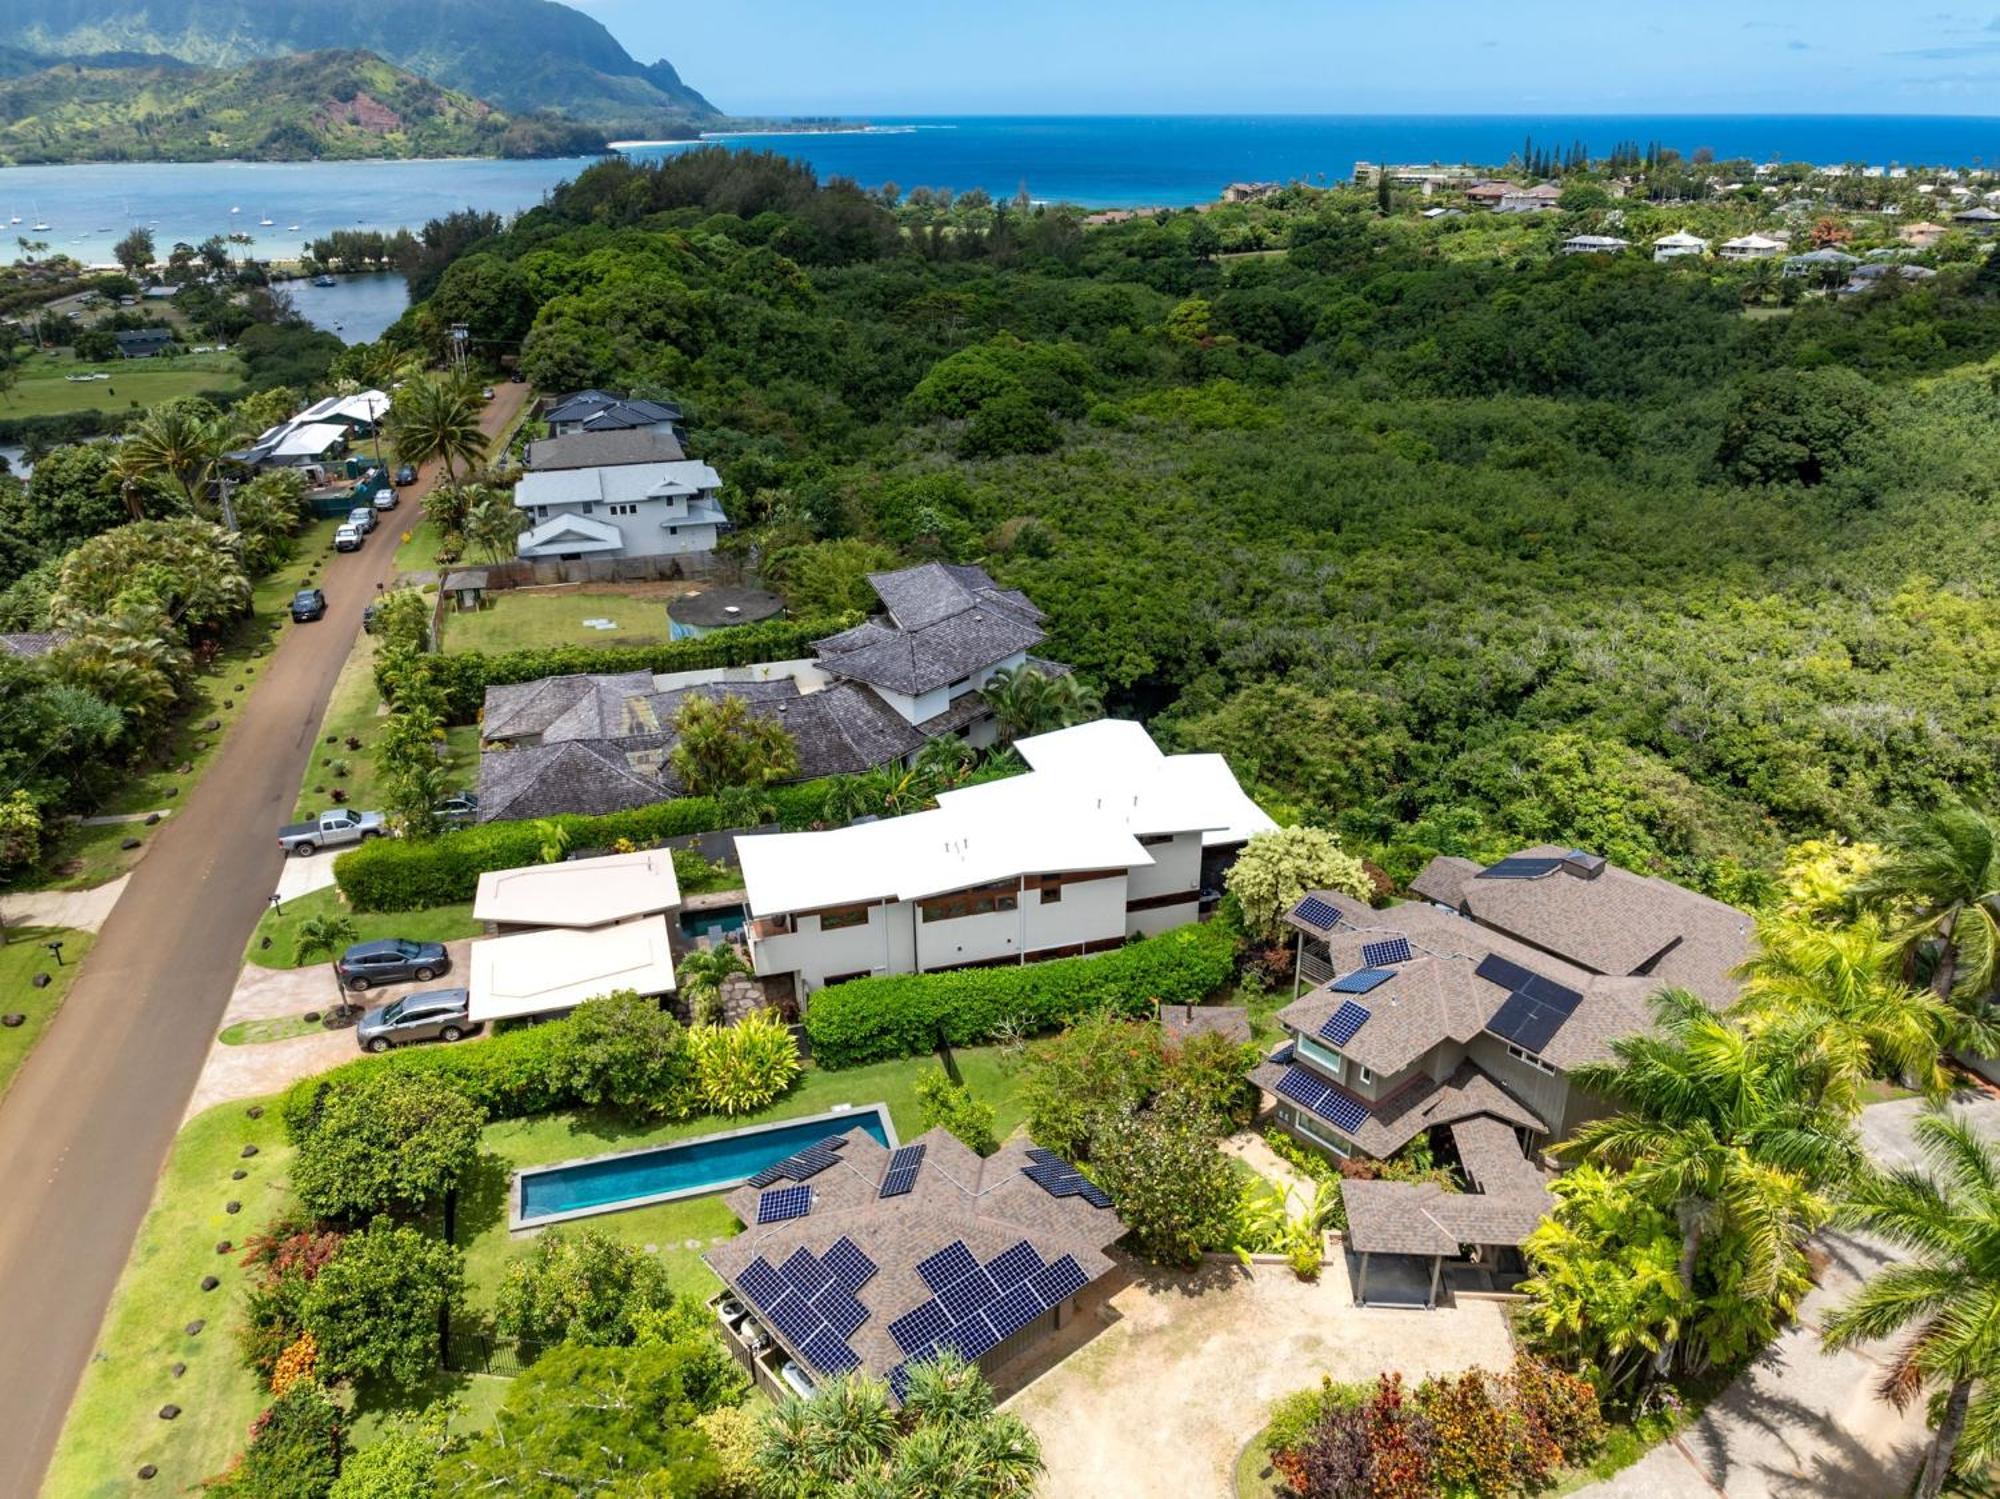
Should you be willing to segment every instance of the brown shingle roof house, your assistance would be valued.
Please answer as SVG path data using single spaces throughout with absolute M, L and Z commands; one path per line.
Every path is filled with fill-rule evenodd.
M 1032 1338 L 1067 1321 L 1078 1294 L 1114 1267 L 1105 1251 L 1125 1230 L 1108 1198 L 1058 1158 L 1016 1139 L 983 1160 L 942 1128 L 892 1150 L 856 1128 L 803 1151 L 727 1194 L 724 1200 L 746 1227 L 741 1235 L 712 1246 L 703 1257 L 726 1284 L 737 1308 L 719 1305 L 731 1338 L 772 1393 L 789 1393 L 765 1360 L 778 1349 L 815 1381 L 857 1368 L 885 1380 L 900 1399 L 908 1366 L 947 1349 L 992 1370 Z

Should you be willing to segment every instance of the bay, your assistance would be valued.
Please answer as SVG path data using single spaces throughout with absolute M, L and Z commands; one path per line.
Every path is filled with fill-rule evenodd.
M 349 344 L 374 341 L 408 306 L 408 283 L 403 276 L 392 272 L 335 276 L 333 286 L 318 286 L 303 278 L 279 283 L 297 311 L 316 327 L 332 332 Z

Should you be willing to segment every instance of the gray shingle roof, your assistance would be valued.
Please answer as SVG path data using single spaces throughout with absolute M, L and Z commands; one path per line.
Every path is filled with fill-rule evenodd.
M 1093 1282 L 1113 1267 L 1105 1251 L 1125 1230 L 1114 1209 L 1093 1208 L 1080 1197 L 1055 1198 L 1024 1176 L 1028 1145 L 1015 1139 L 984 1161 L 942 1128 L 917 1137 L 926 1149 L 911 1192 L 884 1200 L 878 1192 L 891 1153 L 858 1129 L 848 1132 L 839 1162 L 809 1179 L 813 1203 L 807 1215 L 768 1225 L 756 1224 L 758 1191 L 745 1185 L 725 1195 L 724 1201 L 746 1226 L 743 1234 L 712 1246 L 702 1257 L 746 1303 L 739 1277 L 759 1257 L 776 1267 L 802 1247 L 821 1257 L 842 1237 L 852 1240 L 878 1269 L 856 1295 L 870 1316 L 847 1340 L 865 1370 L 881 1378 L 904 1359 L 889 1331 L 891 1323 L 933 1297 L 915 1267 L 957 1239 L 983 1264 L 1026 1239 L 1048 1261 L 1070 1254 Z
M 574 674 L 490 687 L 485 691 L 481 727 L 482 737 L 493 742 L 540 736 L 546 739 L 604 738 L 622 731 L 622 705 L 625 699 L 652 691 L 653 675 L 643 671 L 598 675 Z
M 663 799 L 664 794 L 656 780 L 633 770 L 620 750 L 603 742 L 576 741 L 489 751 L 481 756 L 479 781 L 480 821 L 531 819 L 568 813 L 596 815 L 635 808 Z
M 1342 1195 L 1347 1217 L 1346 1244 L 1362 1252 L 1452 1256 L 1465 1244 L 1519 1246 L 1554 1205 L 1545 1174 L 1522 1154 L 1512 1128 L 1490 1117 L 1480 1116 L 1452 1124 L 1452 1138 L 1474 1191 L 1451 1193 L 1435 1184 L 1370 1181 L 1343 1181 Z
M 823 669 L 912 697 L 948 685 L 1038 644 L 1044 637 L 1041 612 L 1018 591 L 999 589 L 981 568 L 934 563 L 869 577 L 888 611 L 888 619 L 874 619 L 815 643 Z
M 1364 1153 L 1377 1158 L 1387 1158 L 1420 1133 L 1432 1127 L 1483 1114 L 1547 1135 L 1548 1123 L 1475 1064 L 1467 1060 L 1442 1081 L 1421 1073 L 1390 1097 L 1371 1103 L 1346 1089 L 1335 1089 L 1365 1106 L 1367 1118 L 1350 1136 Z M 1279 1097 L 1278 1084 L 1290 1068 L 1304 1065 L 1293 1060 L 1293 1049 L 1289 1043 L 1261 1061 L 1248 1076 L 1262 1090 Z
M 898 629 L 917 630 L 982 604 L 999 605 L 1034 622 L 1045 617 L 1019 590 L 1002 590 L 981 567 L 933 562 L 891 572 L 869 574 L 869 580 Z
M 0 634 L 0 652 L 20 658 L 31 659 L 46 654 L 68 640 L 70 635 L 65 631 L 25 632 Z
M 602 431 L 680 421 L 684 412 L 677 403 L 624 397 L 608 391 L 593 388 L 568 394 L 560 398 L 544 417 L 552 425 L 587 421 Z
M 591 431 L 537 440 L 527 444 L 526 467 L 537 472 L 603 466 L 607 467 L 683 460 L 687 456 L 679 440 L 672 433 L 648 427 L 635 430 Z

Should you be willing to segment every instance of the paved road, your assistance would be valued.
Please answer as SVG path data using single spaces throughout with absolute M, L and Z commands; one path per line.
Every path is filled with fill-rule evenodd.
M 8 1201 L 0 1217 L 0 1281 L 9 1309 L 0 1322 L 0 1496 L 35 1494 L 189 1095 L 231 994 L 244 949 L 281 868 L 274 832 L 290 813 L 332 686 L 357 634 L 362 608 L 392 571 L 395 526 L 383 527 L 362 551 L 335 558 L 322 574 L 331 609 L 323 622 L 285 630 L 269 668 L 249 697 L 217 758 L 139 864 L 62 1009 L 0 1105 L 0 1159 L 7 1169 Z M 527 386 L 505 384 L 482 420 L 497 435 L 526 398 Z M 415 493 L 420 498 L 434 476 L 427 470 Z

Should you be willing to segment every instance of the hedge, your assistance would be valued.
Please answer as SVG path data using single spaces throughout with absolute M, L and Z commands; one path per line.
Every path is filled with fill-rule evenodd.
M 1195 1003 L 1230 979 L 1234 963 L 1235 935 L 1222 923 L 1182 927 L 1101 955 L 927 974 L 869 977 L 835 985 L 813 995 L 806 1011 L 806 1028 L 815 1060 L 825 1068 L 841 1068 L 925 1053 L 936 1047 L 940 1033 L 953 1046 L 972 1046 L 995 1040 L 1005 1032 L 1036 1032 L 1054 1029 L 1105 1007 L 1133 1017 L 1150 1015 L 1156 1003 Z
M 563 1037 L 561 1021 L 505 1030 L 472 1044 L 400 1049 L 381 1057 L 358 1058 L 328 1072 L 300 1080 L 286 1092 L 279 1109 L 289 1138 L 296 1140 L 305 1134 L 322 1086 L 340 1087 L 360 1076 L 374 1077 L 384 1071 L 412 1074 L 453 1087 L 483 1107 L 490 1121 L 519 1118 L 567 1106 L 577 1102 L 550 1084 L 551 1060 Z
M 387 912 L 422 909 L 473 900 L 479 874 L 540 863 L 543 839 L 538 822 L 502 821 L 467 828 L 425 841 L 379 838 L 342 854 L 335 861 L 335 878 L 350 905 L 357 911 Z M 564 814 L 547 820 L 566 830 L 571 848 L 608 848 L 622 838 L 646 848 L 668 838 L 719 830 L 731 824 L 716 800 L 704 797 L 681 797 L 626 811 L 593 816 Z M 830 789 L 826 779 L 770 788 L 765 793 L 786 828 L 804 828 L 820 818 Z
M 793 621 L 777 620 L 728 628 L 697 638 L 643 645 L 612 646 L 566 645 L 497 653 L 451 652 L 418 656 L 416 666 L 443 694 L 450 723 L 470 723 L 477 720 L 487 687 L 562 675 L 644 671 L 660 673 L 739 666 L 811 656 L 811 643 L 845 628 L 853 620 L 843 617 Z M 394 702 L 395 686 L 390 657 L 377 658 L 376 683 L 385 701 Z

